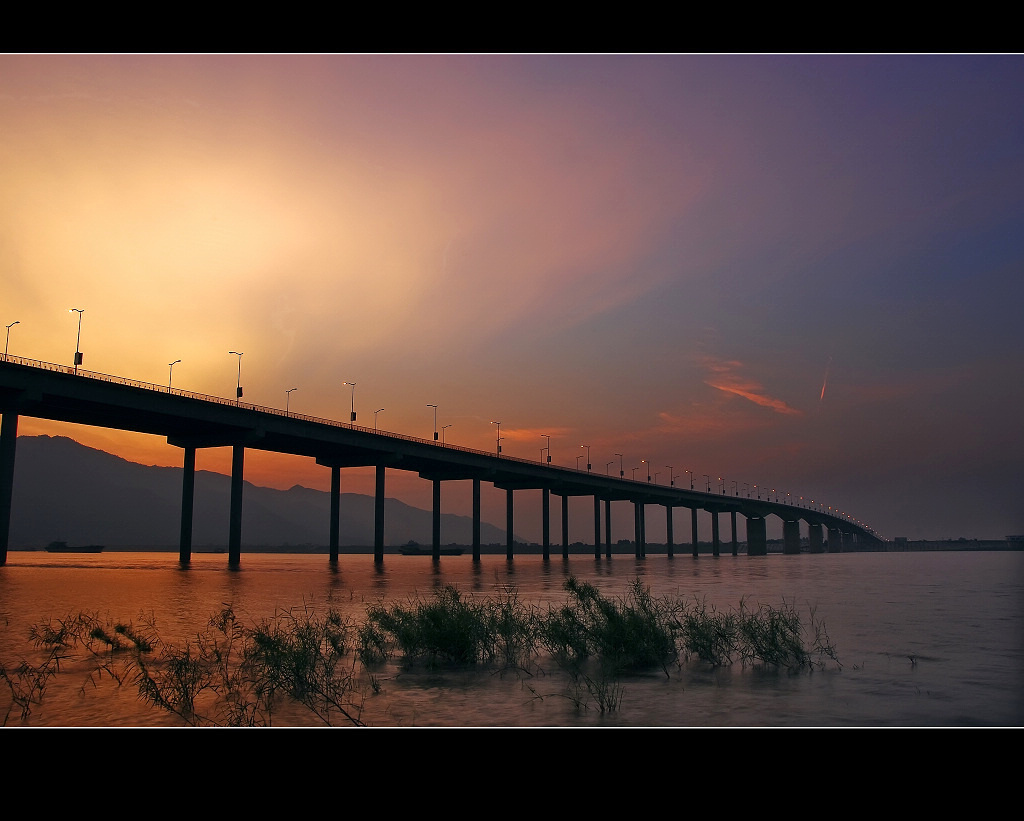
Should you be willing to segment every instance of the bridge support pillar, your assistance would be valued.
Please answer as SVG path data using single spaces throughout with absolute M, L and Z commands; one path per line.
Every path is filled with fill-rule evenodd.
M 635 521 L 634 525 L 635 537 L 635 558 L 643 558 L 645 555 L 645 535 L 644 504 L 637 500 L 634 504 L 634 513 Z
M 179 561 L 183 564 L 190 564 L 193 527 L 194 493 L 196 446 L 185 446 L 183 450 L 183 469 L 181 511 L 179 542 Z
M 383 561 L 385 520 L 384 513 L 385 487 L 385 468 L 384 464 L 377 464 L 376 468 L 375 483 L 375 515 L 374 538 L 374 558 L 375 564 L 381 564 Z
M 828 538 L 828 553 L 841 553 L 843 550 L 843 537 L 841 531 L 837 528 L 827 528 Z
M 9 545 L 10 528 L 18 420 L 18 414 L 12 410 L 5 410 L 2 415 L 2 425 L 0 425 L 0 566 L 6 564 Z
M 564 495 L 561 498 L 561 521 L 562 543 L 562 553 L 563 559 L 568 559 L 569 555 L 569 525 L 568 502 L 568 496 Z
M 229 566 L 236 567 L 240 564 L 242 509 L 243 474 L 244 456 L 244 445 L 232 445 L 232 462 L 229 534 L 228 557 Z
M 472 526 L 473 554 L 473 559 L 476 563 L 480 561 L 481 523 L 481 487 L 479 479 L 472 479 L 472 504 L 473 510 L 472 514 L 473 522 Z
M 594 496 L 594 517 L 595 539 L 595 558 L 599 559 L 601 556 L 601 506 L 599 497 Z
M 513 491 L 511 488 L 506 488 L 506 558 L 512 561 L 514 552 L 514 522 Z
M 792 521 L 787 519 L 783 524 L 784 532 L 784 546 L 783 553 L 789 555 L 796 555 L 800 553 L 800 524 L 799 520 Z
M 432 479 L 432 556 L 434 561 L 440 561 L 440 547 L 441 495 L 441 483 L 439 479 Z
M 670 505 L 666 505 L 666 541 L 667 555 L 670 559 L 674 557 L 673 532 L 673 507 Z
M 550 490 L 547 488 L 542 488 L 542 541 L 543 559 L 546 561 L 550 559 Z
M 611 515 L 611 499 L 605 499 L 605 532 L 606 536 L 605 541 L 606 556 L 609 560 L 612 555 L 612 538 Z
M 737 515 L 736 511 L 730 511 L 731 525 L 731 536 L 732 554 L 734 557 L 738 556 L 737 520 Z
M 747 531 L 747 550 L 748 556 L 763 556 L 767 555 L 766 523 L 764 518 L 753 516 L 748 516 L 746 521 Z
M 697 508 L 691 508 L 692 536 L 692 554 L 694 558 L 697 558 L 699 554 L 698 529 L 698 515 Z
M 822 525 L 814 523 L 809 523 L 808 528 L 809 553 L 824 553 L 822 530 Z
M 720 553 L 720 542 L 719 519 L 718 511 L 710 511 L 712 520 L 712 532 L 713 554 L 714 557 L 719 557 Z
M 329 560 L 332 564 L 337 563 L 339 550 L 340 536 L 340 466 L 334 465 L 330 467 L 331 473 L 330 507 L 329 538 L 330 549 Z

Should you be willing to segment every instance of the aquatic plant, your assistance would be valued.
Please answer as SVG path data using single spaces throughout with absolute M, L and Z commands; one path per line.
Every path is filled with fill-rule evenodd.
M 270 726 L 284 709 L 302 708 L 324 725 L 339 723 L 359 726 L 366 697 L 385 692 L 379 666 L 394 658 L 407 669 L 419 663 L 433 669 L 451 665 L 510 669 L 522 677 L 543 676 L 552 662 L 563 675 L 563 688 L 548 695 L 567 698 L 578 708 L 616 712 L 624 696 L 623 676 L 660 669 L 669 677 L 671 668 L 692 660 L 717 667 L 733 663 L 811 671 L 838 659 L 823 624 L 812 615 L 805 624 L 790 604 L 752 606 L 742 599 L 737 610 L 719 611 L 705 601 L 655 597 L 638 577 L 621 597 L 607 597 L 591 584 L 571 576 L 564 581 L 566 602 L 544 608 L 522 602 L 514 589 L 492 597 L 468 596 L 449 584 L 429 596 L 368 606 L 365 620 L 358 625 L 331 607 L 321 612 L 306 603 L 249 626 L 228 605 L 211 617 L 205 629 L 181 645 L 162 642 L 153 616 L 140 616 L 137 623 L 109 622 L 85 613 L 43 622 L 29 632 L 38 656 L 0 667 L 0 680 L 8 692 L 3 723 L 17 712 L 24 721 L 41 702 L 48 683 L 70 660 L 86 661 L 87 682 L 107 677 L 119 686 L 135 686 L 140 699 L 194 726 Z M 527 688 L 538 698 L 546 698 L 533 686 Z

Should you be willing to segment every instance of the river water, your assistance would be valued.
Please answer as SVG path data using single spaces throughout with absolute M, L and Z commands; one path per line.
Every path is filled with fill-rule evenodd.
M 11 671 L 21 658 L 30 658 L 29 626 L 82 611 L 125 622 L 151 615 L 164 642 L 184 642 L 207 628 L 209 618 L 229 603 L 243 620 L 253 623 L 290 608 L 334 608 L 362 621 L 370 604 L 430 597 L 442 585 L 454 584 L 463 594 L 488 598 L 514 589 L 519 599 L 542 607 L 567 601 L 563 583 L 569 575 L 591 583 L 609 598 L 624 595 L 637 577 L 655 595 L 702 602 L 722 611 L 759 605 L 791 607 L 807 622 L 822 622 L 840 663 L 798 673 L 733 664 L 715 668 L 692 661 L 676 667 L 620 678 L 621 697 L 616 710 L 602 712 L 593 700 L 568 697 L 566 679 L 555 670 L 527 676 L 490 669 L 405 669 L 391 664 L 363 703 L 362 721 L 376 727 L 1024 727 L 1024 552 L 943 551 L 702 557 L 664 555 L 560 558 L 485 556 L 475 565 L 469 555 L 443 557 L 436 566 L 429 557 L 387 556 L 379 568 L 369 555 L 342 555 L 334 571 L 324 555 L 242 554 L 241 568 L 229 571 L 224 554 L 196 554 L 188 570 L 180 567 L 173 553 L 50 554 L 43 552 L 11 552 L 0 572 L 0 663 Z M 132 688 L 88 679 L 89 664 L 69 663 L 51 683 L 26 720 L 16 711 L 7 718 L 7 727 L 185 727 L 182 719 L 143 703 Z M 284 710 L 273 725 L 316 726 L 322 722 L 300 710 Z M 0 710 L 5 710 L 10 694 L 0 691 Z

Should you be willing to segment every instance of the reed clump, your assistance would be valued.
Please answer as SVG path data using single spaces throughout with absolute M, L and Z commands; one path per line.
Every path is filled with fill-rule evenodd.
M 3 723 L 18 713 L 24 721 L 41 702 L 48 683 L 71 662 L 86 662 L 88 682 L 107 677 L 119 686 L 135 686 L 140 699 L 197 726 L 270 726 L 284 706 L 302 708 L 323 724 L 361 725 L 365 699 L 383 693 L 379 667 L 391 661 L 408 668 L 421 663 L 431 668 L 478 665 L 531 677 L 544 674 L 551 664 L 568 677 L 561 695 L 581 709 L 593 706 L 605 714 L 620 708 L 628 675 L 661 669 L 665 675 L 689 662 L 717 666 L 734 664 L 812 671 L 838 659 L 823 624 L 812 615 L 806 624 L 790 604 L 753 606 L 743 599 L 737 609 L 721 611 L 701 599 L 656 598 L 638 577 L 621 597 L 604 596 L 594 585 L 571 576 L 564 581 L 565 603 L 543 607 L 522 602 L 514 589 L 488 598 L 465 594 L 448 584 L 429 596 L 368 606 L 365 619 L 359 624 L 330 607 L 323 611 L 306 604 L 248 626 L 229 605 L 211 617 L 204 631 L 185 643 L 164 643 L 152 617 L 140 616 L 137 623 L 110 622 L 85 613 L 48 621 L 31 628 L 35 659 L 0 665 L 0 681 L 8 690 Z

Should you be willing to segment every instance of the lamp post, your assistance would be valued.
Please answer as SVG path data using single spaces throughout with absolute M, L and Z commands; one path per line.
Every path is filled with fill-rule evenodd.
M 706 474 L 703 475 L 706 481 L 706 492 L 710 494 L 710 480 L 708 475 Z
M 660 472 L 655 472 L 654 475 L 654 484 L 657 485 L 657 480 L 659 473 Z
M 349 382 L 345 381 L 342 385 L 349 385 L 351 388 L 351 395 L 350 418 L 350 423 L 354 423 L 356 420 L 356 414 L 354 410 L 354 388 L 356 383 Z
M 622 464 L 622 454 L 618 453 L 617 453 L 613 455 L 615 455 L 619 457 L 620 465 L 620 478 L 624 478 L 624 472 Z
M 583 443 L 580 448 L 586 448 L 587 452 L 587 471 L 590 472 L 591 470 L 590 446 Z
M 238 373 L 236 385 L 236 404 L 240 404 L 240 399 L 243 395 L 243 391 L 240 382 L 240 364 L 243 353 L 233 351 L 229 351 L 229 354 L 238 356 Z
M 551 462 L 550 443 L 550 435 L 543 434 L 542 437 L 544 437 L 547 441 L 546 449 L 547 453 L 546 462 L 549 463 Z
M 612 460 L 606 463 L 606 475 L 610 475 L 610 465 L 614 463 L 614 460 Z
M 76 312 L 79 314 L 78 325 L 78 334 L 76 342 L 76 349 L 74 361 L 74 371 L 77 375 L 78 367 L 82 362 L 83 358 L 80 349 L 80 340 L 82 317 L 85 309 L 73 309 L 69 309 L 69 312 Z
M 429 404 L 428 402 L 427 407 L 430 407 L 434 409 L 434 419 L 433 438 L 434 442 L 438 440 L 437 419 L 437 410 L 438 406 L 435 404 Z
M 694 476 L 693 472 L 687 469 L 683 469 L 685 473 L 690 475 L 690 490 L 692 491 L 694 488 Z
M 441 443 L 444 444 L 445 442 L 445 435 L 444 433 L 445 429 L 452 426 L 452 424 L 450 424 L 442 426 L 441 431 Z
M 670 480 L 670 487 L 674 487 L 674 480 L 675 476 L 673 470 L 674 470 L 672 466 L 665 466 L 669 468 Z
M 496 455 L 501 455 L 501 447 L 500 442 L 502 438 L 500 435 L 500 428 L 501 422 L 492 420 L 490 424 L 495 424 L 497 427 L 496 440 Z
M 169 364 L 169 370 L 168 391 L 171 392 L 173 370 L 173 366 L 181 362 L 181 360 L 179 359 Z
M 10 330 L 14 326 L 12 325 L 20 324 L 20 321 L 16 321 L 6 326 L 7 330 L 7 338 L 5 346 L 5 352 L 4 357 L 6 362 L 8 353 Z
M 286 413 L 290 412 L 290 393 L 298 389 L 294 387 L 286 390 Z
M 576 456 L 576 469 L 579 470 L 579 461 L 582 457 L 583 458 L 582 454 Z
M 649 463 L 646 462 L 646 460 L 641 460 L 642 465 L 646 466 L 647 477 L 647 481 L 651 483 L 651 476 Z
M 632 468 L 632 473 L 631 478 L 634 482 L 635 480 L 635 473 L 639 468 L 639 466 Z
M 381 408 L 374 411 L 374 430 L 376 433 L 377 429 L 377 414 L 383 411 L 384 409 L 385 408 Z M 436 435 L 435 433 L 435 437 L 436 439 Z

